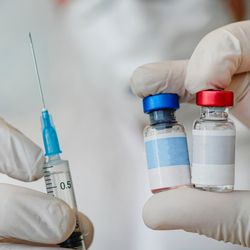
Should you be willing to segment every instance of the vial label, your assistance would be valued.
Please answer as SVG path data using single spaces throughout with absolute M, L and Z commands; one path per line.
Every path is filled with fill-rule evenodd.
M 169 187 L 174 187 L 176 186 L 190 184 L 190 178 L 189 159 L 187 145 L 186 135 L 183 133 L 176 134 L 165 134 L 150 136 L 145 138 L 145 145 L 147 160 L 148 169 L 151 189 L 159 189 Z
M 192 175 L 192 184 L 215 185 L 234 185 L 234 177 L 235 155 L 235 131 L 231 130 L 193 130 L 193 152 Z

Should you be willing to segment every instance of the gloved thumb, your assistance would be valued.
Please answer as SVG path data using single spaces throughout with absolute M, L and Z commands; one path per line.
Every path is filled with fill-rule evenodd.
M 134 93 L 139 97 L 143 98 L 149 95 L 157 94 L 162 93 L 175 93 L 179 95 L 182 102 L 187 102 L 193 99 L 193 95 L 190 94 L 185 88 L 184 84 L 188 62 L 187 60 L 178 60 L 176 61 L 166 61 L 154 63 L 143 65 L 137 68 L 133 73 L 131 80 L 131 87 Z
M 242 122 L 248 127 L 250 127 L 249 103 L 250 101 L 250 47 L 249 43 L 250 31 L 250 21 L 245 21 L 228 25 L 211 32 L 202 39 L 194 51 L 189 61 L 186 71 L 185 86 L 188 92 L 193 93 L 206 89 L 223 89 L 232 90 L 235 95 L 235 105 L 232 110 L 232 113 Z
M 145 224 L 152 229 L 157 230 L 174 230 L 181 229 L 188 232 L 198 233 L 217 240 L 241 245 L 246 247 L 250 247 L 250 192 L 244 191 L 238 191 L 230 193 L 222 193 L 206 192 L 190 188 L 180 188 L 178 189 L 162 192 L 152 196 L 147 202 L 144 207 L 143 214 Z

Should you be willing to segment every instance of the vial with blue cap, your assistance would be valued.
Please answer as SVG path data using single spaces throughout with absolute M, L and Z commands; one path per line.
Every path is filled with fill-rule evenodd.
M 169 93 L 159 94 L 146 97 L 143 100 L 144 113 L 149 114 L 150 124 L 144 130 L 144 138 L 146 155 L 148 168 L 148 172 L 151 190 L 154 193 L 183 186 L 187 186 L 191 185 L 190 166 L 186 134 L 183 125 L 178 123 L 175 117 L 175 112 L 179 107 L 179 99 L 178 95 Z

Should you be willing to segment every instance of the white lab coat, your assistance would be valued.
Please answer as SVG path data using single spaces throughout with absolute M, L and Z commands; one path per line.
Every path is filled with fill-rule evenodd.
M 54 116 L 65 159 L 69 159 L 79 208 L 91 218 L 95 228 L 95 237 L 91 250 L 148 250 L 221 249 L 244 249 L 239 246 L 217 242 L 204 237 L 179 231 L 165 232 L 153 232 L 143 224 L 141 213 L 144 203 L 150 195 L 142 137 L 143 116 L 140 102 L 128 91 L 129 78 L 135 67 L 142 64 L 159 60 L 188 58 L 200 39 L 208 32 L 231 21 L 224 1 L 211 0 L 169 1 L 148 1 L 144 0 L 104 1 L 98 0 L 84 1 L 76 0 L 63 7 L 59 7 L 49 1 L 40 0 L 35 3 L 31 0 L 23 1 L 21 6 L 17 0 L 5 1 L 3 5 L 4 9 L 2 19 L 9 28 L 1 31 L 4 38 L 2 48 L 16 51 L 18 56 L 10 51 L 9 57 L 3 56 L 0 60 L 2 66 L 8 60 L 14 64 L 11 74 L 9 67 L 4 67 L 6 74 L 0 74 L 1 81 L 11 84 L 0 86 L 2 114 L 34 140 L 42 146 L 39 131 L 39 96 L 36 86 L 35 78 L 25 32 L 32 31 L 36 46 L 42 79 L 49 108 Z M 193 121 L 198 115 L 197 109 L 184 105 L 178 117 L 185 124 L 190 139 L 190 129 Z M 245 151 L 250 150 L 246 141 L 237 143 L 241 153 L 237 159 L 241 169 L 237 178 L 250 174 L 245 167 L 249 157 Z M 21 184 L 44 191 L 43 180 L 32 184 Z M 244 137 L 249 139 L 249 132 L 240 125 L 237 125 Z M 238 181 L 237 188 L 249 188 L 250 186 Z M 9 178 L 1 177 L 4 182 L 17 183 Z M 8 15 L 8 11 L 12 11 L 13 20 Z M 13 39 L 17 39 L 17 42 L 9 43 Z M 8 33 L 10 28 L 15 34 Z

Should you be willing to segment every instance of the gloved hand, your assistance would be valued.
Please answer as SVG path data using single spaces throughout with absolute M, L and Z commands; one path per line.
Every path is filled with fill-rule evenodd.
M 144 97 L 151 94 L 162 93 L 178 93 L 182 102 L 192 102 L 194 98 L 194 94 L 200 90 L 209 89 L 225 89 L 234 91 L 235 97 L 235 105 L 231 110 L 233 114 L 247 126 L 250 127 L 250 115 L 249 111 L 250 95 L 249 91 L 250 81 L 250 21 L 245 21 L 225 26 L 210 33 L 202 39 L 191 56 L 190 60 L 170 61 L 161 62 L 148 64 L 141 66 L 135 70 L 131 79 L 131 86 L 134 93 L 140 97 Z
M 68 238 L 75 227 L 75 217 L 74 212 L 67 204 L 62 201 L 44 193 L 21 187 L 5 184 L 0 184 L 0 249 L 51 249 L 46 247 L 50 245 L 50 247 L 62 242 Z M 0 117 L 0 172 L 19 180 L 29 182 L 43 177 L 42 169 L 44 161 L 43 155 L 41 149 L 20 132 L 8 124 Z M 80 223 L 86 234 L 85 242 L 88 247 L 93 239 L 93 228 L 91 223 L 87 217 L 82 214 L 79 214 Z M 42 248 L 36 247 L 34 245 L 39 246 L 43 246 Z M 20 243 L 25 245 L 19 245 Z
M 190 60 L 176 61 L 169 61 L 157 63 L 153 63 L 139 67 L 134 73 L 131 80 L 132 89 L 138 96 L 143 97 L 153 94 L 160 93 L 178 93 L 182 102 L 193 102 L 195 93 L 201 90 L 208 89 L 223 89 L 232 90 L 235 95 L 235 105 L 230 111 L 250 129 L 250 114 L 249 110 L 250 100 L 250 94 L 249 90 L 250 84 L 250 20 L 229 25 L 216 30 L 210 33 L 202 39 L 191 56 Z M 170 229 L 182 229 L 191 232 L 202 234 L 215 239 L 250 247 L 250 192 L 236 192 L 224 194 L 211 193 L 188 188 L 181 188 L 179 189 L 163 192 L 153 196 L 145 205 L 143 215 L 145 223 L 153 229 L 169 230 Z

